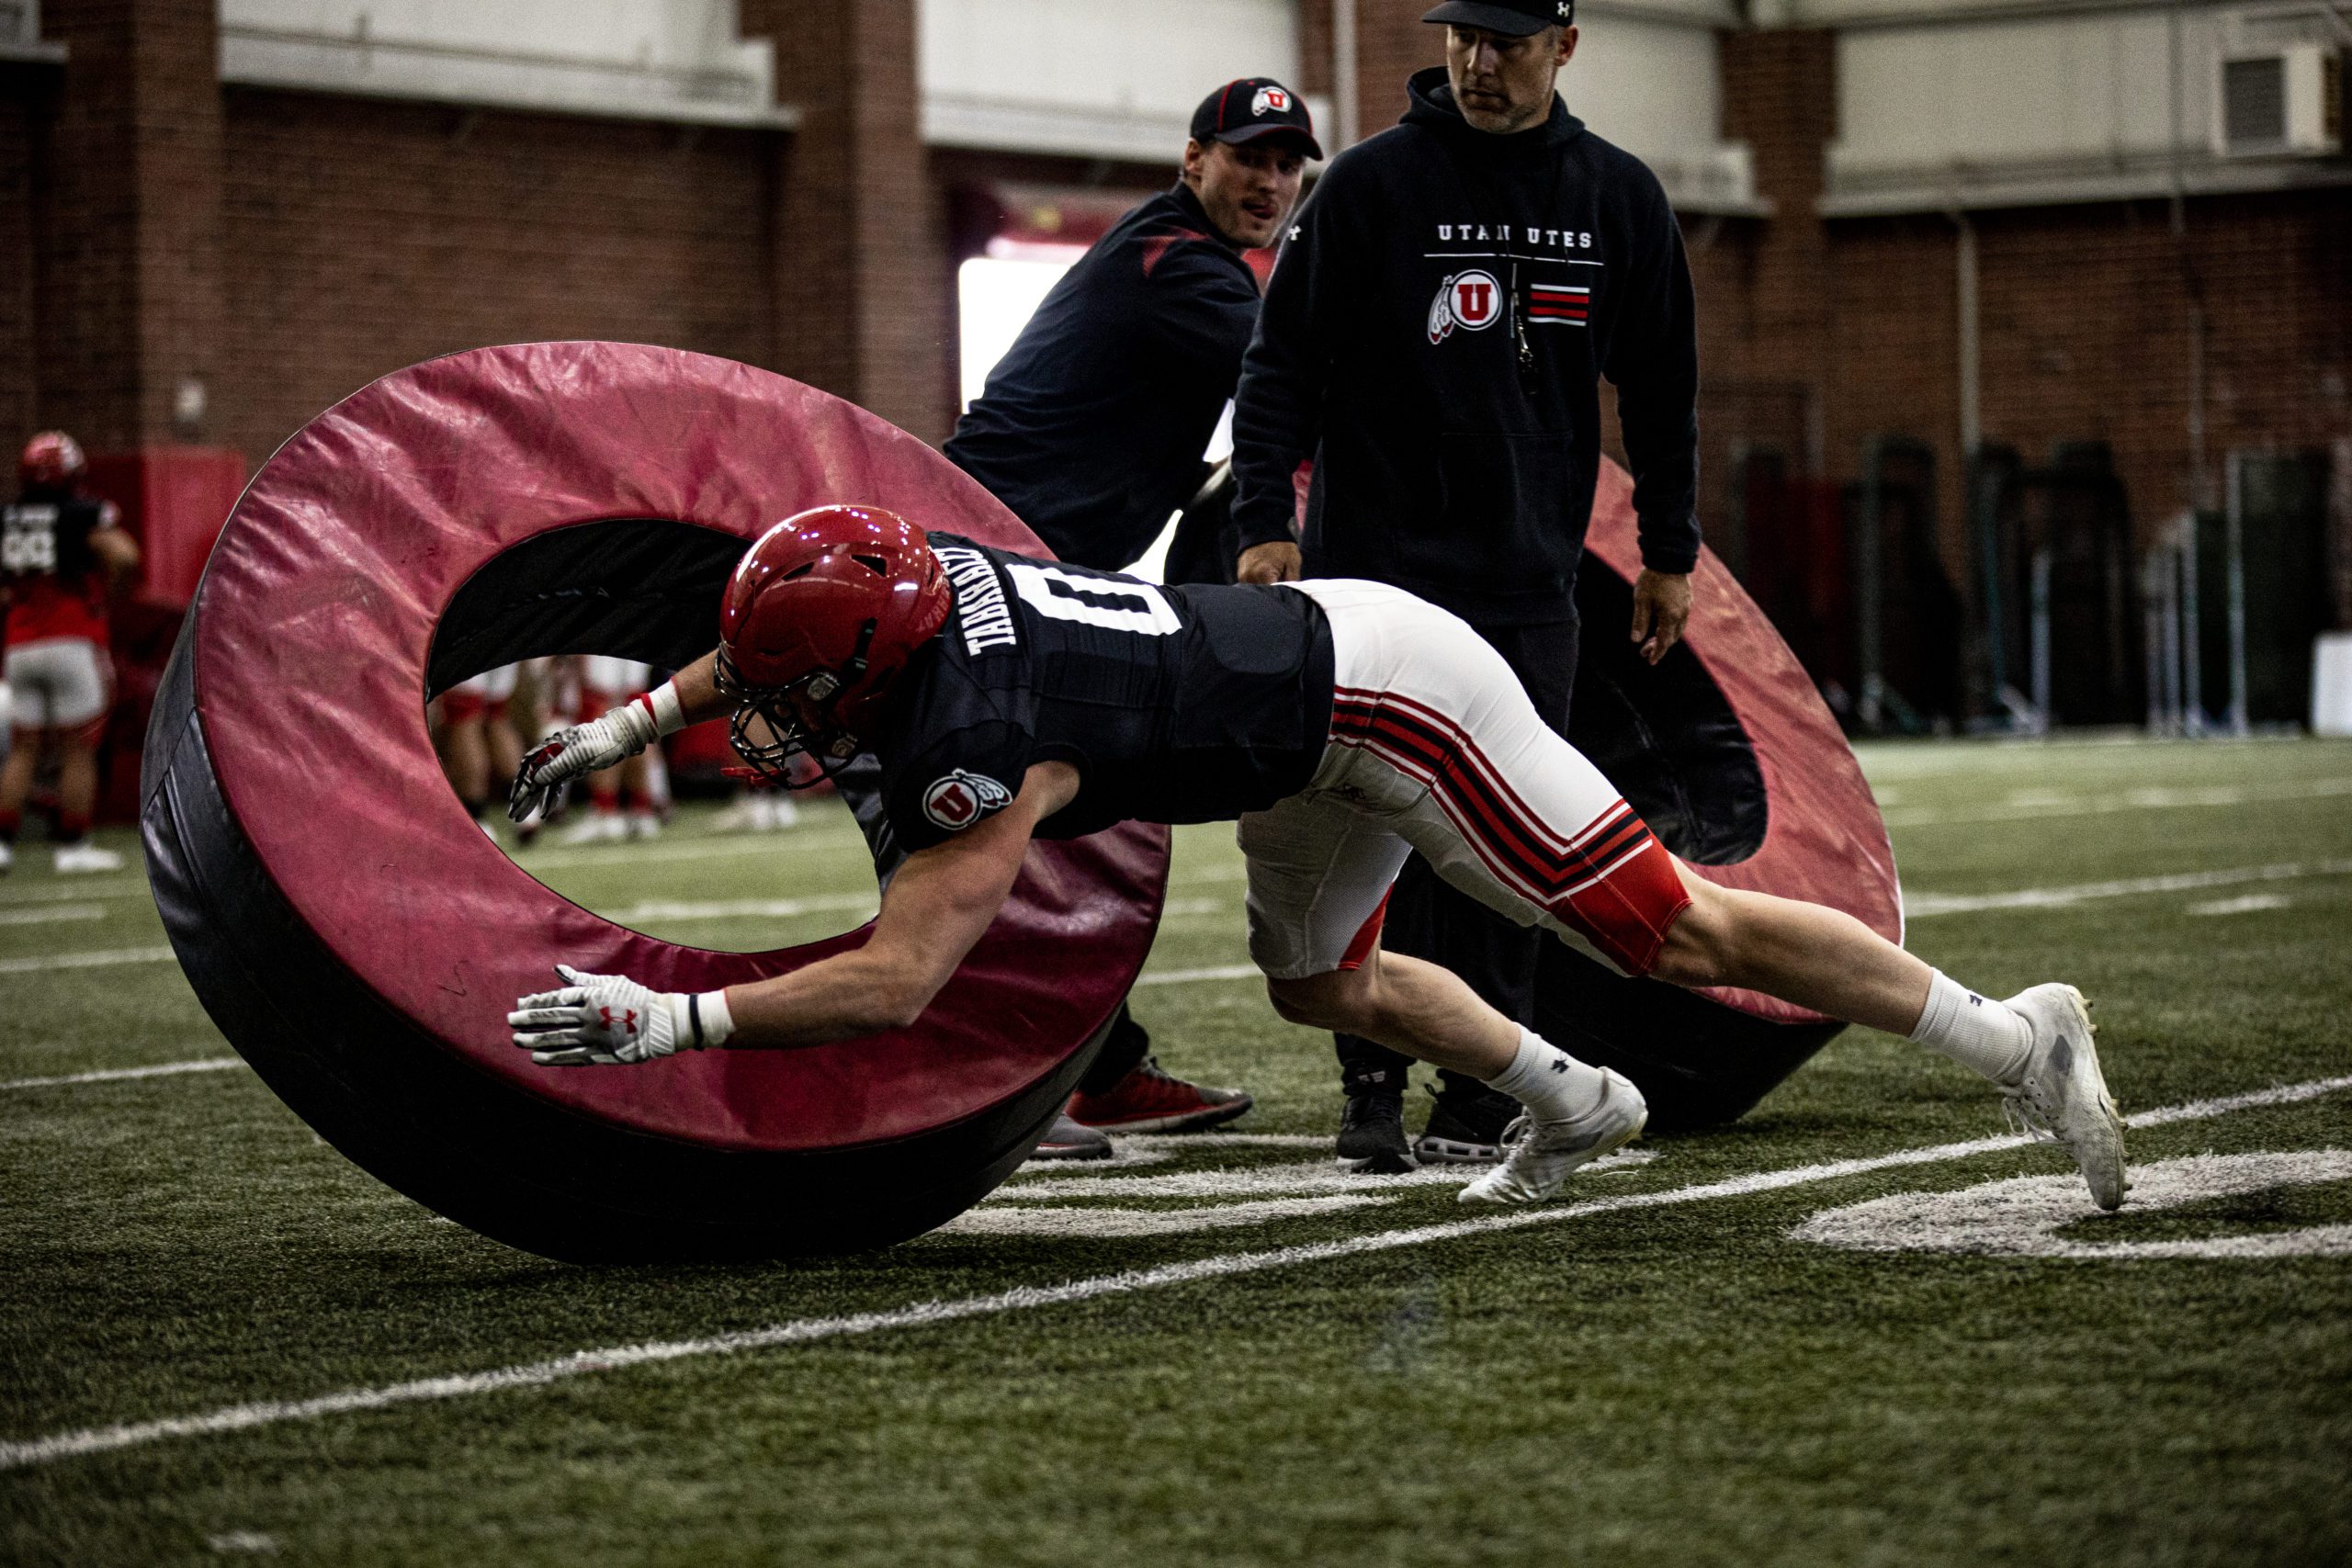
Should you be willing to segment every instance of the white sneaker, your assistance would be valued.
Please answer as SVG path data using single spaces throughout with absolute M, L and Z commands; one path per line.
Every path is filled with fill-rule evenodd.
M 60 874 L 116 872 L 122 869 L 125 863 L 121 855 L 86 841 L 61 846 L 54 851 L 54 871 Z
M 0 874 L 5 874 L 12 869 L 15 856 L 12 846 L 5 841 L 0 841 Z
M 766 828 L 765 797 L 760 794 L 746 792 L 714 816 L 709 824 L 710 831 L 718 833 L 737 833 L 761 830 Z
M 783 830 L 797 827 L 801 816 L 796 802 L 787 794 L 769 793 L 756 798 L 763 800 L 765 808 L 761 826 L 763 830 Z
M 628 835 L 627 821 L 617 813 L 597 812 L 592 810 L 583 819 L 565 829 L 559 837 L 558 842 L 567 847 L 621 840 Z
M 658 816 L 651 812 L 630 812 L 624 819 L 624 837 L 639 840 L 651 840 L 661 835 L 662 825 Z
M 2071 1151 L 2098 1207 L 2109 1211 L 2120 1207 L 2127 1189 L 2121 1121 L 2107 1089 L 2092 1037 L 2097 1032 L 2081 992 L 2068 984 L 2052 983 L 2033 987 L 2005 1003 L 2027 1021 L 2031 1032 L 2031 1043 L 2020 1084 L 2004 1089 L 2005 1111 L 2013 1125 L 2039 1140 L 2056 1142 Z
M 1537 1122 L 1523 1113 L 1502 1134 L 1508 1150 L 1499 1165 L 1459 1191 L 1461 1203 L 1520 1204 L 1540 1202 L 1555 1195 L 1571 1171 L 1612 1152 L 1638 1136 L 1647 1121 L 1646 1102 L 1631 1080 L 1611 1069 L 1603 1068 L 1604 1089 L 1600 1105 L 1577 1119 L 1557 1122 Z

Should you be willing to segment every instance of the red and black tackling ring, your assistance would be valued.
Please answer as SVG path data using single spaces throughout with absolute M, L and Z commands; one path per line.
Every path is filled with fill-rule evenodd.
M 688 992 L 760 980 L 856 943 L 856 933 L 791 950 L 744 955 L 681 947 L 630 931 L 561 898 L 506 858 L 475 826 L 442 778 L 425 727 L 426 699 L 473 673 L 531 656 L 598 651 L 678 668 L 713 645 L 722 585 L 745 546 L 779 517 L 853 498 L 1004 547 L 1047 554 L 1014 516 L 933 451 L 880 420 L 808 387 L 733 362 L 637 344 L 560 343 L 483 349 L 423 364 L 374 383 L 322 415 L 281 446 L 243 493 L 217 544 L 153 710 L 141 785 L 143 842 L 158 907 L 192 986 L 224 1034 L 280 1097 L 334 1146 L 392 1187 L 486 1235 L 554 1258 L 599 1261 L 780 1257 L 881 1246 L 927 1230 L 975 1202 L 1025 1156 L 1071 1089 L 1149 949 L 1166 875 L 1167 831 L 1140 824 L 1033 848 L 1013 896 L 956 977 L 914 1028 L 808 1051 L 691 1054 L 628 1069 L 541 1069 L 511 1044 L 504 1015 L 515 996 L 549 987 L 556 961 Z
M 1568 738 L 1600 768 L 1668 848 L 1718 885 L 1804 899 L 1848 912 L 1892 942 L 1902 941 L 1903 910 L 1891 845 L 1877 805 L 1834 718 L 1788 646 L 1718 558 L 1703 550 L 1693 576 L 1694 609 L 1682 642 L 1654 668 L 1640 660 L 1628 635 L 1640 558 L 1630 479 L 1620 468 L 1603 463 L 1577 591 L 1583 637 Z M 1572 1055 L 1623 1071 L 1643 1089 L 1655 1131 L 1717 1125 L 1744 1114 L 1840 1031 L 1844 1025 L 1758 993 L 1730 989 L 1698 991 L 1615 976 L 1561 944 L 1545 943 L 1536 992 L 1536 1028 Z

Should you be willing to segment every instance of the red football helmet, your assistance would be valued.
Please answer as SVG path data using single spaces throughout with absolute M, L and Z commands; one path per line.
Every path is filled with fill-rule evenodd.
M 86 464 L 82 449 L 71 435 L 62 431 L 46 431 L 34 435 L 21 452 L 19 468 L 21 483 L 26 486 L 59 490 L 68 489 L 85 471 Z
M 737 751 L 762 775 L 789 784 L 789 757 L 805 751 L 828 772 L 857 754 L 898 675 L 946 622 L 952 604 L 952 590 L 922 532 L 894 513 L 865 506 L 836 505 L 811 509 L 778 524 L 757 541 L 734 570 L 723 601 L 717 674 L 721 690 L 737 701 L 731 734 Z M 754 721 L 764 722 L 769 738 L 754 735 Z

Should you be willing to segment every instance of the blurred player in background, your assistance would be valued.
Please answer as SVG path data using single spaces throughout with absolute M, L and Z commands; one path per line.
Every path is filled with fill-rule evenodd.
M 1061 560 L 1107 570 L 1124 570 L 1142 557 L 1208 474 L 1204 452 L 1236 386 L 1261 301 L 1255 275 L 1242 253 L 1273 244 L 1297 199 L 1306 161 L 1322 157 L 1305 103 L 1281 82 L 1247 77 L 1216 87 L 1197 107 L 1175 185 L 1128 212 L 1057 283 L 998 366 L 943 451 L 1030 526 Z M 1188 1131 L 1216 1125 L 1248 1111 L 1253 1100 L 1241 1089 L 1194 1085 L 1159 1068 L 1148 1033 L 1123 1003 L 1101 1052 L 1068 1108 L 1070 1121 L 1102 1131 Z M 1049 1140 L 1047 1152 L 1100 1156 L 1109 1145 L 1061 1126 Z M 882 824 L 877 801 L 864 789 L 852 796 L 870 831 Z
M 54 755 L 59 766 L 59 838 L 53 863 L 59 874 L 117 871 L 123 859 L 88 840 L 96 792 L 96 748 L 112 705 L 112 670 L 106 651 L 107 600 L 128 587 L 137 572 L 140 556 L 112 503 L 81 491 L 85 458 L 73 436 L 52 430 L 34 436 L 20 455 L 18 500 L 0 513 L 0 575 L 7 594 L 5 664 L 15 743 L 0 771 L 0 872 L 11 867 L 23 809 L 41 761 Z
M 508 664 L 470 678 L 442 694 L 445 768 L 452 786 L 471 815 L 492 838 L 491 808 L 494 784 L 502 788 L 518 770 L 523 748 L 510 708 L 515 694 L 521 665 Z M 535 839 L 543 819 L 536 812 L 515 826 L 518 838 L 526 845 Z
M 669 805 L 666 773 L 657 750 L 647 750 L 592 775 L 587 781 L 590 803 L 587 818 L 563 831 L 560 841 L 568 845 L 657 837 Z M 647 690 L 653 683 L 653 671 L 642 662 L 605 655 L 582 655 L 571 662 L 576 678 L 575 722 L 588 723 Z

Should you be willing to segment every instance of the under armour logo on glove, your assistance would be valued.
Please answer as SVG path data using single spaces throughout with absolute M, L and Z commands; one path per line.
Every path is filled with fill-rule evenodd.
M 562 989 L 523 997 L 507 1017 L 515 1046 L 532 1051 L 535 1064 L 554 1066 L 637 1064 L 694 1047 L 697 1040 L 684 1016 L 688 998 L 681 995 L 656 992 L 624 976 L 594 975 L 558 964 L 557 972 L 568 983 Z

